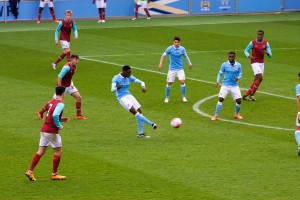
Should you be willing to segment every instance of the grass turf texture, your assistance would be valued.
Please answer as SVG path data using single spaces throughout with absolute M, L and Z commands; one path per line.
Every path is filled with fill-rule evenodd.
M 75 121 L 75 99 L 66 95 L 64 115 L 72 119 L 61 133 L 63 141 L 63 154 L 59 171 L 68 178 L 64 181 L 54 182 L 50 180 L 53 152 L 51 147 L 35 169 L 36 182 L 30 182 L 24 175 L 38 146 L 39 132 L 42 122 L 37 119 L 36 112 L 52 97 L 57 75 L 65 60 L 58 65 L 57 71 L 53 71 L 50 64 L 61 54 L 61 47 L 54 44 L 54 31 L 57 24 L 50 22 L 43 22 L 39 25 L 31 22 L 0 24 L 1 108 L 0 141 L 2 177 L 0 183 L 2 199 L 107 199 L 255 199 L 299 199 L 299 160 L 293 131 L 296 113 L 295 86 L 298 82 L 300 12 L 274 15 L 256 15 L 164 18 L 132 21 L 127 19 L 119 20 L 107 20 L 107 24 L 98 24 L 94 21 L 76 21 L 79 31 L 79 41 L 71 41 L 71 51 L 85 57 L 80 60 L 77 71 L 73 79 L 83 98 L 83 113 L 88 119 L 84 121 Z M 270 42 L 274 58 L 265 60 L 265 77 L 258 91 L 280 95 L 286 98 L 257 93 L 257 102 L 247 102 L 243 101 L 241 111 L 243 122 L 283 128 L 291 130 L 277 130 L 219 121 L 211 122 L 209 118 L 200 115 L 193 110 L 193 105 L 201 99 L 217 94 L 220 90 L 214 85 L 221 63 L 227 60 L 227 53 L 232 50 L 237 52 L 237 60 L 243 65 L 243 77 L 239 83 L 241 88 L 248 88 L 254 78 L 248 59 L 244 56 L 243 51 L 250 41 L 255 38 L 257 29 L 265 30 L 265 39 Z M 130 90 L 141 104 L 144 115 L 158 124 L 159 128 L 153 132 L 149 126 L 145 126 L 145 132 L 153 137 L 149 139 L 136 139 L 137 128 L 135 118 L 121 107 L 110 90 L 111 80 L 124 64 L 134 66 L 133 75 L 146 82 L 148 91 L 144 94 L 140 91 L 140 86 L 133 84 Z M 210 82 L 201 82 L 189 79 L 186 82 L 188 103 L 182 104 L 178 80 L 172 86 L 170 104 L 163 104 L 166 74 L 155 73 L 162 53 L 171 43 L 175 34 L 182 38 L 181 44 L 186 48 L 193 65 L 193 71 L 186 70 L 187 77 Z M 229 95 L 224 102 L 220 117 L 233 121 L 234 103 Z M 213 115 L 217 99 L 216 97 L 203 102 L 199 109 L 208 114 Z M 169 124 L 173 117 L 180 117 L 183 121 L 183 126 L 178 129 L 171 128 Z M 163 73 L 167 72 L 168 60 L 164 61 Z

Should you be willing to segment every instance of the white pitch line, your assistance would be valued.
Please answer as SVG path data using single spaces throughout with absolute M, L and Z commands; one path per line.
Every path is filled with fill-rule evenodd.
M 294 131 L 294 129 L 290 129 L 278 127 L 270 126 L 259 124 L 255 124 L 244 122 L 233 120 L 229 120 L 221 118 L 218 118 L 219 121 L 223 121 L 233 123 L 246 125 L 251 126 L 260 127 L 270 129 L 283 130 L 290 131 Z M 200 110 L 199 107 L 200 105 L 208 100 L 209 100 L 218 96 L 218 94 L 216 94 L 211 96 L 210 96 L 203 99 L 199 101 L 193 105 L 193 110 L 199 114 L 205 117 L 212 118 L 212 116 Z
M 218 118 L 218 120 L 228 122 L 246 125 L 250 126 L 254 126 L 259 127 L 271 129 L 282 130 L 284 130 L 291 131 L 295 129 L 290 129 L 278 127 L 268 126 L 266 125 L 254 124 L 243 122 Z M 193 105 L 193 110 L 202 116 L 211 118 L 212 116 L 208 114 L 205 113 L 199 109 L 199 106 L 206 101 L 219 95 L 217 94 L 216 94 L 203 99 L 199 101 Z M 86 60 L 102 63 L 103 63 L 120 67 L 124 65 L 120 64 L 111 62 L 100 60 L 95 59 L 87 58 L 84 56 L 80 56 L 81 59 Z M 136 67 L 130 66 L 133 68 L 138 70 L 145 71 L 153 73 L 167 75 L 167 73 L 152 70 Z M 283 98 L 294 100 L 296 99 L 294 98 L 288 97 L 281 95 L 274 94 L 266 92 L 256 91 L 259 93 L 265 94 L 278 97 Z M 215 84 L 215 82 L 186 77 L 186 79 L 192 80 L 194 81 L 206 83 L 211 84 Z M 241 89 L 246 90 L 248 89 L 241 88 Z
M 96 57 L 114 57 L 131 56 L 136 56 L 153 55 L 161 55 L 164 53 L 160 52 L 158 53 L 148 53 L 130 54 L 115 54 L 99 55 L 85 56 L 81 56 L 85 58 Z M 229 52 L 229 50 L 216 50 L 214 51 L 193 51 L 187 52 L 188 54 L 201 53 L 214 53 L 225 52 Z M 296 47 L 292 47 L 290 48 L 272 48 L 272 51 L 283 50 L 293 50 L 300 49 Z M 231 50 L 237 52 L 243 51 L 245 51 L 240 49 L 238 50 Z

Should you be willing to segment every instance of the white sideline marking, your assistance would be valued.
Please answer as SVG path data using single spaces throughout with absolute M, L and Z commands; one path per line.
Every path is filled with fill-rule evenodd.
M 221 118 L 218 118 L 219 121 L 223 121 L 233 123 L 241 124 L 250 126 L 266 128 L 270 129 L 283 130 L 289 131 L 293 131 L 295 129 L 290 129 L 278 127 L 263 125 L 259 124 L 255 124 L 244 122 L 239 121 L 235 120 L 229 120 Z M 193 105 L 193 110 L 199 114 L 206 117 L 211 118 L 212 118 L 212 116 L 206 113 L 205 113 L 199 109 L 199 106 L 206 101 L 216 97 L 219 95 L 217 94 L 210 96 L 203 99 L 199 101 Z
M 237 121 L 235 120 L 230 120 L 219 118 L 218 119 L 218 120 L 228 122 L 246 125 L 251 126 L 266 128 L 270 129 L 283 130 L 291 131 L 295 129 L 290 129 L 278 127 L 269 126 L 265 125 L 255 124 Z M 199 109 L 199 106 L 206 101 L 219 95 L 217 94 L 210 96 L 203 99 L 197 102 L 193 105 L 193 110 L 199 114 L 205 117 L 211 118 L 212 116 L 206 113 L 205 113 Z M 80 59 L 92 61 L 121 67 L 122 66 L 124 65 L 120 64 L 111 62 L 100 60 L 88 58 L 85 56 L 80 56 Z M 272 96 L 294 100 L 296 99 L 294 98 L 276 94 L 265 92 L 257 91 L 257 93 L 260 93 Z M 167 73 L 152 70 L 136 67 L 130 66 L 134 69 L 145 71 L 153 73 L 167 75 Z M 215 82 L 186 77 L 186 79 L 195 81 L 200 82 L 211 84 L 215 84 Z M 242 88 L 241 89 L 243 90 L 247 90 L 248 89 Z

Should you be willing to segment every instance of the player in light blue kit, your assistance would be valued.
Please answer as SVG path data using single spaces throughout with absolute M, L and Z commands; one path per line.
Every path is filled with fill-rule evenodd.
M 134 115 L 135 115 L 137 121 L 138 127 L 138 133 L 137 137 L 140 138 L 150 138 L 150 136 L 146 135 L 143 131 L 143 127 L 144 123 L 150 125 L 153 129 L 157 129 L 157 125 L 153 122 L 149 121 L 147 118 L 142 115 L 142 112 L 140 108 L 141 106 L 132 94 L 128 90 L 131 83 L 132 82 L 139 83 L 142 87 L 142 92 L 146 92 L 146 90 L 145 83 L 131 75 L 131 69 L 130 67 L 125 65 L 122 69 L 122 72 L 117 75 L 116 74 L 112 80 L 111 91 L 116 93 L 116 97 L 119 102 L 123 107 Z
M 299 83 L 296 87 L 297 105 L 298 103 L 298 111 L 296 119 L 295 138 L 298 144 L 298 156 L 300 156 L 300 85 Z M 300 80 L 300 74 L 299 72 L 298 76 L 299 82 Z
M 161 71 L 163 66 L 162 66 L 164 59 L 168 54 L 169 56 L 169 69 L 167 77 L 167 83 L 165 91 L 166 91 L 166 97 L 164 102 L 167 103 L 169 102 L 169 98 L 170 94 L 171 86 L 174 81 L 176 76 L 177 76 L 180 82 L 181 86 L 182 98 L 183 102 L 187 102 L 186 96 L 185 75 L 183 68 L 182 56 L 185 58 L 189 66 L 189 70 L 193 69 L 192 68 L 192 64 L 188 56 L 184 47 L 180 45 L 180 38 L 178 37 L 174 37 L 173 41 L 173 45 L 168 47 L 161 57 L 160 62 L 158 68 L 159 71 Z
M 240 89 L 237 82 L 242 78 L 242 68 L 241 64 L 235 61 L 235 52 L 229 52 L 228 55 L 228 61 L 222 64 L 217 78 L 216 87 L 220 86 L 219 85 L 220 80 L 224 72 L 224 77 L 221 88 L 219 94 L 219 100 L 216 106 L 215 113 L 211 120 L 215 121 L 219 118 L 218 117 L 220 110 L 221 112 L 222 104 L 228 93 L 231 93 L 232 98 L 236 101 L 235 109 L 235 113 L 234 117 L 237 119 L 242 119 L 242 118 L 239 114 L 240 109 L 241 105 L 241 94 Z

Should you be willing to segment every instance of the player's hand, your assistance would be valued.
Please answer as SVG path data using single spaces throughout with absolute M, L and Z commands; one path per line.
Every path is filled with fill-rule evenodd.
M 78 40 L 78 36 L 76 36 L 75 35 L 74 40 Z
M 43 120 L 43 118 L 42 113 L 41 115 L 38 111 L 38 116 L 39 120 Z
M 142 92 L 146 93 L 144 92 L 146 92 L 146 87 L 142 87 Z
M 63 125 L 61 125 L 59 129 L 60 130 L 64 129 L 63 128 Z
M 162 66 L 163 68 L 162 64 L 159 64 L 158 69 L 158 71 L 162 71 Z
M 255 60 L 255 58 L 251 55 L 249 55 L 249 57 L 251 60 Z
M 189 65 L 189 69 L 191 72 L 192 68 L 192 65 Z
M 55 41 L 55 44 L 58 45 L 60 43 L 57 41 Z
M 117 87 L 117 90 L 121 89 L 122 86 L 120 85 L 115 86 Z
M 219 85 L 218 81 L 217 83 L 216 81 L 216 87 L 220 86 Z
M 233 79 L 237 82 L 239 79 L 237 78 Z
M 63 122 L 67 122 L 65 123 L 69 122 L 69 118 L 68 117 L 65 117 L 61 118 L 62 123 Z

